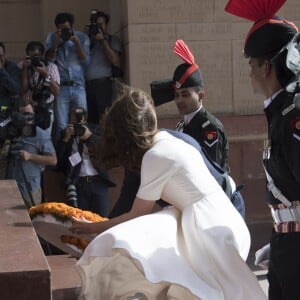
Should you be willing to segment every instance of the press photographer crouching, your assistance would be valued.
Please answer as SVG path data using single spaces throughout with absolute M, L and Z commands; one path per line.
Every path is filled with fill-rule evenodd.
M 21 69 L 21 93 L 23 98 L 34 101 L 36 112 L 40 119 L 35 122 L 40 122 L 39 127 L 47 129 L 51 135 L 53 119 L 53 106 L 55 97 L 60 93 L 60 77 L 57 66 L 53 63 L 49 62 L 44 58 L 45 54 L 45 47 L 40 41 L 30 41 L 26 47 L 26 56 L 19 65 Z
M 63 132 L 57 145 L 58 169 L 64 172 L 66 179 L 66 184 L 67 200 L 69 205 L 94 212 L 103 216 L 108 216 L 108 188 L 115 186 L 104 170 L 99 168 L 95 160 L 96 156 L 95 152 L 98 150 L 98 146 L 101 138 L 100 133 L 100 126 L 90 125 L 87 124 L 87 112 L 83 108 L 77 107 L 71 109 L 69 117 L 69 123 Z
M 41 203 L 41 179 L 42 173 L 46 166 L 56 166 L 57 160 L 54 146 L 48 132 L 37 126 L 35 122 L 36 116 L 33 105 L 31 101 L 22 99 L 19 103 L 18 111 L 11 116 L 12 121 L 6 125 L 6 141 L 10 141 L 10 145 L 8 153 L 7 179 L 16 179 L 20 191 L 26 205 L 30 207 Z

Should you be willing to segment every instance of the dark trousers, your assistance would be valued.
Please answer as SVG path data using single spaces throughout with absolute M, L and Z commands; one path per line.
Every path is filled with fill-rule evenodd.
M 111 106 L 112 100 L 112 82 L 110 78 L 102 78 L 100 79 L 96 79 L 87 81 L 86 84 L 87 107 L 88 109 L 88 122 L 91 123 L 98 124 L 101 117 L 107 108 Z
M 300 273 L 300 232 L 295 233 L 273 233 L 271 240 L 271 253 L 269 271 L 267 276 L 269 283 L 269 300 L 300 300 L 300 287 L 299 283 Z
M 99 214 L 100 216 L 107 217 L 108 213 L 108 188 L 106 184 L 102 180 L 100 176 L 94 176 L 93 178 L 88 180 L 85 177 L 81 178 L 80 176 L 77 185 L 76 184 L 77 194 L 78 208 L 83 210 L 87 210 Z
M 133 204 L 136 197 L 137 192 L 140 185 L 140 175 L 134 172 L 127 169 L 125 169 L 124 172 L 124 179 L 119 198 L 118 199 L 111 211 L 109 215 L 109 218 L 113 218 L 123 214 L 131 210 Z M 156 203 L 162 207 L 169 205 L 168 203 L 162 200 L 158 200 Z

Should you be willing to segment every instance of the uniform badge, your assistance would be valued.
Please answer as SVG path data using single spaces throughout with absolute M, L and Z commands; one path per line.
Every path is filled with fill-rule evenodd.
M 207 146 L 211 147 L 218 141 L 217 136 L 217 131 L 205 131 L 204 133 L 206 140 L 204 141 L 206 145 L 209 145 Z
M 181 86 L 181 83 L 178 81 L 176 81 L 175 85 L 178 90 Z
M 297 140 L 300 141 L 300 117 L 298 117 L 296 118 L 290 122 L 290 126 L 294 129 L 293 137 Z
M 282 111 L 282 114 L 283 116 L 287 114 L 295 108 L 295 106 L 296 105 L 292 104 L 286 108 Z
M 212 140 L 216 138 L 217 134 L 217 132 L 215 131 L 207 131 L 206 130 L 205 135 L 208 140 Z
M 300 117 L 299 117 L 295 119 L 290 122 L 290 125 L 293 129 L 300 130 Z
M 201 125 L 203 129 L 204 128 L 207 127 L 211 122 L 208 120 Z

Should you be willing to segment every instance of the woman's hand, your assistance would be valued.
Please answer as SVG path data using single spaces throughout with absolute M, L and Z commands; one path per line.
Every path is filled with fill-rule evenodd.
M 89 221 L 72 217 L 72 225 L 70 229 L 71 232 L 80 234 L 84 233 L 88 234 L 95 233 L 99 234 L 109 229 L 114 226 L 132 219 L 137 217 L 151 213 L 154 207 L 155 201 L 144 200 L 136 197 L 132 208 L 130 211 L 119 216 L 106 221 L 98 222 L 87 223 Z
M 72 233 L 81 234 L 102 233 L 101 232 L 104 230 L 101 230 L 101 223 L 105 223 L 103 222 L 93 222 L 87 221 L 84 217 L 83 219 L 79 219 L 74 217 L 72 217 L 72 225 L 69 229 Z

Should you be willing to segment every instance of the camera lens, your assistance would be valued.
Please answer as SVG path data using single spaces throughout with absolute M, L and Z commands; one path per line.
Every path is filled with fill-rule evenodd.
M 77 200 L 77 195 L 76 186 L 73 184 L 68 184 L 67 187 L 67 200 L 68 204 L 74 207 L 78 207 Z

